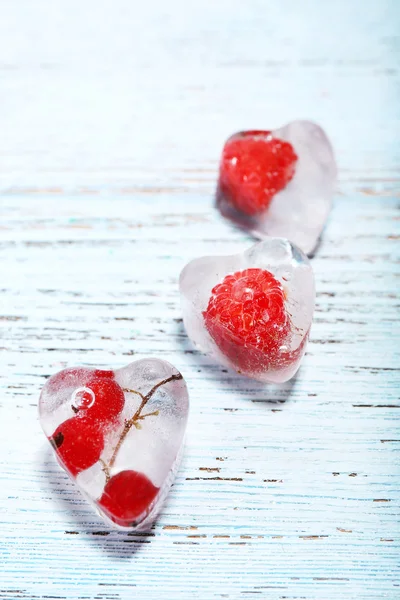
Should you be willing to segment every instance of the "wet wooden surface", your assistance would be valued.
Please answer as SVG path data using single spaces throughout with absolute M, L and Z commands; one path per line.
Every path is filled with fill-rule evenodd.
M 400 152 L 399 147 L 399 3 L 391 1 L 274 2 L 227 0 L 216 2 L 68 2 L 36 0 L 0 4 L 0 279 L 1 283 L 0 512 L 0 599 L 169 599 L 256 598 L 317 600 L 399 598 L 399 328 L 398 324 Z M 204 254 L 237 252 L 249 246 L 252 240 L 216 215 L 213 204 L 218 158 L 224 138 L 237 129 L 275 127 L 295 118 L 309 118 L 320 123 L 332 138 L 339 164 L 339 183 L 334 208 L 313 264 L 317 283 L 317 308 L 308 352 L 297 378 L 284 386 L 264 388 L 224 370 L 195 351 L 183 332 L 177 286 L 179 271 L 189 259 Z M 115 368 L 150 354 L 170 360 L 184 373 L 190 389 L 191 406 L 185 458 L 163 513 L 149 534 L 128 535 L 106 528 L 54 461 L 37 419 L 37 398 L 46 377 L 63 367 L 79 364 Z

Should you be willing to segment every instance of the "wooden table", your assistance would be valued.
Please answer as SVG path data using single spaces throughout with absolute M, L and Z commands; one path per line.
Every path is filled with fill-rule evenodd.
M 246 0 L 146 1 L 19 0 L 0 4 L 1 309 L 0 492 L 0 599 L 192 600 L 256 598 L 322 600 L 399 598 L 399 383 L 398 270 L 400 150 L 399 51 L 400 4 L 394 0 L 278 1 Z M 295 118 L 309 118 L 323 125 L 333 141 L 339 165 L 339 182 L 335 205 L 313 264 L 317 283 L 317 305 L 310 345 L 298 376 L 286 385 L 265 387 L 226 371 L 193 349 L 183 330 L 177 285 L 178 274 L 188 260 L 200 255 L 236 253 L 252 244 L 251 238 L 224 221 L 213 208 L 218 159 L 224 139 L 234 131 L 247 128 L 273 128 Z M 191 409 L 184 460 L 162 515 L 149 534 L 133 535 L 112 531 L 103 524 L 56 463 L 37 421 L 37 399 L 47 376 L 64 367 L 79 364 L 115 368 L 150 354 L 170 360 L 184 373 L 190 387 Z

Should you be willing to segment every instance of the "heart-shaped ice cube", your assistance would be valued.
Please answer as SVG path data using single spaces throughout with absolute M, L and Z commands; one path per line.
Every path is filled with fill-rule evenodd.
M 58 461 L 105 520 L 117 528 L 133 530 L 146 528 L 157 516 L 178 468 L 187 420 L 189 402 L 186 384 L 181 374 L 167 361 L 151 358 L 136 361 L 116 371 L 108 371 L 86 368 L 68 368 L 52 376 L 43 387 L 39 402 L 40 423 L 54 450 Z
M 279 129 L 272 131 L 245 131 L 235 134 L 228 139 L 224 147 L 220 165 L 220 172 L 217 193 L 217 205 L 223 215 L 248 230 L 257 237 L 262 239 L 267 236 L 286 237 L 308 254 L 314 250 L 327 218 L 330 210 L 336 181 L 337 169 L 331 145 L 324 131 L 316 124 L 306 121 L 294 121 Z
M 180 276 L 180 288 L 184 322 L 188 335 L 200 350 L 211 355 L 219 362 L 244 375 L 263 382 L 281 383 L 290 379 L 298 369 L 306 347 L 313 316 L 315 296 L 314 278 L 311 265 L 307 257 L 286 239 L 278 238 L 268 238 L 241 254 L 230 256 L 203 257 L 194 260 L 185 266 Z

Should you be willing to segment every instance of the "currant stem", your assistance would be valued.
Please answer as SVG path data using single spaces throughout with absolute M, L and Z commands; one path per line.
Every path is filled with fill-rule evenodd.
M 144 397 L 142 393 L 135 390 L 130 389 L 126 388 L 123 388 L 123 391 L 126 392 L 135 394 L 139 395 L 142 399 L 143 401 Z
M 159 414 L 159 410 L 157 410 L 150 413 L 145 414 L 138 417 L 137 420 L 142 420 L 146 418 L 146 417 L 153 416 L 158 416 Z
M 138 394 L 142 399 L 141 403 L 132 418 L 126 421 L 122 432 L 107 468 L 108 474 L 115 461 L 119 450 L 126 436 L 133 425 L 136 425 L 137 421 L 142 420 L 148 416 L 155 416 L 159 414 L 159 410 L 143 415 L 141 414 L 143 409 L 148 402 L 157 390 L 160 387 L 172 381 L 180 380 L 184 377 L 179 373 L 171 376 L 159 382 L 144 396 L 139 392 L 132 390 L 123 390 L 129 392 Z
M 106 478 L 106 482 L 107 484 L 110 479 L 110 475 L 109 466 L 105 463 L 103 459 L 100 458 L 99 460 L 103 466 L 102 469 L 105 474 Z

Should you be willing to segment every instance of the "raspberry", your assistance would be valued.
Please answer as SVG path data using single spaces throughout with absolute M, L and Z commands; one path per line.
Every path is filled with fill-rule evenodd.
M 265 210 L 269 205 L 274 195 L 283 189 L 294 176 L 296 162 L 298 158 L 291 144 L 285 141 L 273 137 L 270 131 L 247 131 L 236 134 L 229 138 L 224 147 L 220 167 L 219 189 L 223 196 L 237 209 L 248 215 L 255 215 Z
M 83 368 L 70 368 L 62 371 L 51 377 L 48 383 L 50 393 L 67 396 L 75 413 L 80 416 L 98 420 L 103 422 L 113 420 L 122 411 L 125 401 L 124 392 L 114 379 L 114 371 L 109 371 L 95 370 Z
M 280 366 L 282 359 L 281 347 L 286 343 L 290 332 L 290 322 L 285 306 L 285 293 L 279 281 L 267 270 L 252 268 L 226 276 L 222 282 L 213 288 L 207 309 L 203 312 L 206 328 L 218 347 L 230 360 L 237 369 L 246 373 L 256 373 Z
M 125 527 L 134 526 L 138 518 L 149 510 L 151 504 L 158 494 L 159 490 L 144 474 L 131 470 L 125 470 L 112 477 L 107 483 L 103 493 L 98 503 L 111 519 L 117 524 Z
M 104 447 L 104 437 L 100 429 L 92 420 L 82 417 L 73 417 L 60 425 L 49 439 L 56 451 L 61 461 L 73 476 L 95 464 L 99 459 Z

